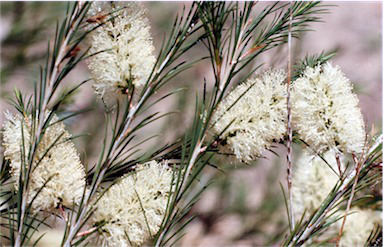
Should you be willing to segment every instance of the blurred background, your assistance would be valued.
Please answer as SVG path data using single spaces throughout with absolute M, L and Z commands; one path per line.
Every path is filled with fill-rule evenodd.
M 214 180 L 212 184 L 192 211 L 198 216 L 186 229 L 186 236 L 179 241 L 178 246 L 264 246 L 279 245 L 286 228 L 286 214 L 283 196 L 279 183 L 286 186 L 285 147 L 276 147 L 277 156 L 271 153 L 266 153 L 264 158 L 249 165 L 239 164 L 227 164 L 218 159 L 219 169 L 208 168 L 201 181 Z M 334 51 L 338 54 L 332 60 L 334 64 L 338 64 L 354 85 L 366 123 L 367 130 L 382 128 L 382 2 L 361 2 L 334 2 L 328 7 L 329 13 L 322 16 L 324 22 L 311 24 L 312 32 L 307 32 L 298 40 L 294 40 L 293 52 L 295 60 L 308 55 Z M 29 96 L 33 91 L 33 82 L 38 79 L 39 65 L 43 64 L 47 43 L 47 37 L 53 37 L 56 19 L 62 20 L 66 7 L 66 2 L 0 2 L 1 11 L 0 24 L 1 58 L 0 63 L 0 125 L 4 120 L 4 110 L 14 111 L 8 103 L 8 97 L 13 97 L 13 88 L 17 87 Z M 186 87 L 184 92 L 163 102 L 156 110 L 162 112 L 178 110 L 178 113 L 149 126 L 138 139 L 157 133 L 163 133 L 160 138 L 142 147 L 144 151 L 156 145 L 172 141 L 182 136 L 193 116 L 195 91 L 202 92 L 204 77 L 209 83 L 212 77 L 208 61 L 203 61 L 177 77 L 159 92 L 160 96 L 174 88 Z M 74 135 L 86 133 L 85 137 L 76 140 L 76 144 L 84 164 L 94 164 L 100 149 L 103 131 L 104 115 L 103 105 L 93 92 L 92 84 L 88 83 L 77 91 L 73 97 L 69 99 L 61 110 L 61 114 L 91 106 L 92 110 L 80 116 L 66 121 L 67 129 Z M 180 12 L 184 4 L 188 6 L 191 2 L 143 2 L 147 8 L 155 47 L 159 50 L 163 36 L 170 31 L 176 13 Z M 254 66 L 264 63 L 259 72 L 269 67 L 285 68 L 287 62 L 285 46 L 266 53 L 254 62 Z M 66 79 L 62 91 L 90 77 L 86 63 L 82 63 Z M 56 227 L 43 239 L 39 246 L 57 246 L 62 222 L 56 222 Z M 206 55 L 203 45 L 197 47 L 185 57 L 190 60 Z M 269 2 L 260 2 L 256 7 L 256 12 L 260 12 Z

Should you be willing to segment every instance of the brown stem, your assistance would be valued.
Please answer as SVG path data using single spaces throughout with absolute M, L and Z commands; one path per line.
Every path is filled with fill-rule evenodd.
M 71 36 L 74 31 L 72 27 L 71 27 L 68 33 L 63 42 L 60 46 L 59 52 L 55 62 L 53 72 L 50 76 L 47 81 L 47 86 L 45 96 L 42 100 L 41 104 L 42 104 L 41 110 L 38 114 L 38 126 L 33 140 L 32 145 L 29 162 L 30 166 L 28 170 L 28 177 L 30 172 L 33 168 L 33 162 L 39 141 L 43 128 L 45 120 L 45 110 L 47 110 L 48 100 L 52 93 L 54 80 L 57 79 L 57 75 L 60 71 L 60 65 L 64 57 L 69 40 Z M 23 230 L 27 204 L 27 198 L 29 194 L 29 190 L 28 181 L 24 185 L 24 191 L 22 197 L 21 207 L 20 214 L 21 214 L 19 227 L 16 233 L 15 246 L 21 246 Z M 83 2 L 76 5 L 75 13 L 71 17 L 71 26 L 77 21 L 76 16 L 82 7 Z
M 97 231 L 97 227 L 93 227 L 93 228 L 83 231 L 77 234 L 76 233 L 76 237 L 80 237 L 93 233 L 96 229 Z
M 341 179 L 342 174 L 341 165 L 339 152 L 338 154 L 337 152 L 335 156 L 337 164 L 340 177 Z
M 290 221 L 291 230 L 293 231 L 295 226 L 295 222 L 293 212 L 293 208 L 292 179 L 292 150 L 291 146 L 292 142 L 292 128 L 291 124 L 292 120 L 291 112 L 290 91 L 291 77 L 292 79 L 291 70 L 292 66 L 291 61 L 292 53 L 291 55 L 292 41 L 291 27 L 292 25 L 292 3 L 291 1 L 290 16 L 289 24 L 288 41 L 288 64 L 287 68 L 288 72 L 287 79 L 287 130 L 288 137 L 287 146 L 287 179 L 289 198 Z
M 64 208 L 62 204 L 60 204 L 59 207 L 60 212 L 65 222 L 68 222 L 68 218 Z
M 358 180 L 359 174 L 361 170 L 363 162 L 362 162 L 364 154 L 362 154 L 360 160 L 357 159 L 355 155 L 353 155 L 356 165 L 356 174 L 353 185 L 352 186 L 351 194 L 348 201 L 347 206 L 347 207 L 339 233 L 337 239 L 336 243 L 336 247 L 339 247 L 339 245 L 342 234 L 349 211 L 351 206 L 355 191 L 355 188 L 357 184 Z

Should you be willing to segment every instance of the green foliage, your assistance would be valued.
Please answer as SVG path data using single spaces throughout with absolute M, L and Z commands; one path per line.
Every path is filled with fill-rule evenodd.
M 364 246 L 369 247 L 375 247 L 382 246 L 383 242 L 382 235 L 382 230 L 383 232 L 382 226 L 379 225 L 374 229 L 372 231 Z
M 91 241 L 91 236 L 103 231 L 104 221 L 96 223 L 89 232 L 81 232 L 86 227 L 98 201 L 122 176 L 135 171 L 135 166 L 153 160 L 172 160 L 174 192 L 170 193 L 165 216 L 158 232 L 153 237 L 154 246 L 174 245 L 183 235 L 183 230 L 196 217 L 190 212 L 212 181 L 200 181 L 208 166 L 217 168 L 213 157 L 217 152 L 217 136 L 210 137 L 211 119 L 217 107 L 230 90 L 230 85 L 244 81 L 262 65 L 250 66 L 262 53 L 285 44 L 289 33 L 294 37 L 299 37 L 299 33 L 308 31 L 308 24 L 321 21 L 320 15 L 327 13 L 326 6 L 318 2 L 274 3 L 260 10 L 257 2 L 193 2 L 176 17 L 169 33 L 165 35 L 152 72 L 140 92 L 132 83 L 123 99 L 117 100 L 114 108 L 105 108 L 104 131 L 103 140 L 93 140 L 102 142 L 98 159 L 87 171 L 87 184 L 80 204 L 64 209 L 65 230 L 61 246 L 76 246 L 85 245 Z M 57 23 L 52 45 L 48 39 L 45 64 L 40 67 L 40 77 L 35 81 L 33 94 L 24 93 L 16 89 L 12 105 L 22 116 L 31 116 L 32 124 L 31 143 L 20 147 L 22 170 L 18 181 L 12 181 L 10 162 L 3 157 L 0 169 L 0 184 L 4 190 L 0 191 L 0 210 L 1 226 L 10 230 L 2 236 L 13 246 L 36 245 L 43 236 L 35 237 L 41 225 L 49 225 L 47 217 L 31 211 L 31 205 L 48 181 L 40 188 L 31 203 L 27 202 L 28 190 L 32 172 L 59 138 L 45 152 L 36 163 L 36 153 L 48 127 L 86 112 L 87 108 L 68 113 L 56 122 L 52 121 L 53 114 L 62 112 L 63 108 L 73 103 L 73 95 L 81 90 L 83 85 L 90 80 L 85 80 L 72 87 L 67 87 L 64 83 L 68 75 L 82 62 L 95 54 L 89 54 L 89 49 L 79 48 L 91 32 L 117 17 L 118 11 L 106 15 L 105 21 L 93 26 L 87 20 L 87 14 L 92 2 L 68 3 L 64 20 Z M 211 83 L 195 81 L 203 93 L 196 93 L 193 121 L 181 138 L 165 145 L 142 151 L 143 146 L 158 135 L 147 136 L 142 140 L 137 137 L 147 127 L 174 112 L 160 112 L 156 106 L 163 100 L 183 90 L 183 88 L 173 88 L 162 95 L 156 96 L 174 78 L 204 59 L 209 61 L 213 79 Z M 285 240 L 284 246 L 294 246 L 303 244 L 336 221 L 326 213 L 333 209 L 344 209 L 353 186 L 354 178 L 357 177 L 356 192 L 361 191 L 375 183 L 378 178 L 378 161 L 381 157 L 381 143 L 365 157 L 361 171 L 356 174 L 351 170 L 342 177 L 317 211 L 309 220 L 300 219 L 293 230 Z M 326 62 L 333 57 L 334 53 L 308 56 L 298 62 L 292 79 L 299 77 L 306 67 Z M 193 48 L 201 44 L 206 48 L 205 54 L 194 62 L 187 59 Z M 372 233 L 367 243 L 377 243 L 381 237 L 378 230 Z M 278 204 L 274 201 L 259 210 L 268 213 L 270 207 L 276 208 Z M 285 229 L 279 229 L 278 236 L 272 236 L 270 242 L 279 241 Z M 12 183 L 18 183 L 18 191 L 12 187 Z M 145 210 L 140 202 L 144 216 Z M 50 217 L 61 217 L 55 214 Z
M 295 69 L 293 77 L 292 76 L 293 81 L 302 75 L 306 68 L 309 67 L 315 67 L 315 66 L 323 64 L 333 58 L 336 54 L 337 53 L 333 53 L 325 54 L 324 51 L 322 53 L 313 55 L 311 56 L 307 55 L 304 59 L 299 60 L 297 63 L 298 64 L 294 66 Z
M 314 214 L 311 215 L 308 220 L 303 221 L 301 220 L 297 223 L 294 229 L 284 242 L 284 246 L 292 246 L 301 245 L 312 239 L 319 233 L 341 218 L 336 219 L 332 217 L 334 213 L 340 210 L 344 210 L 347 208 L 348 200 L 351 194 L 355 182 L 356 186 L 355 194 L 359 191 L 374 185 L 381 176 L 381 170 L 379 162 L 382 158 L 382 139 L 379 138 L 369 146 L 371 147 L 370 151 L 363 159 L 358 161 L 362 163 L 361 171 L 357 171 L 355 165 L 351 170 L 346 170 L 334 187 Z M 355 199 L 352 203 L 353 205 L 359 202 Z

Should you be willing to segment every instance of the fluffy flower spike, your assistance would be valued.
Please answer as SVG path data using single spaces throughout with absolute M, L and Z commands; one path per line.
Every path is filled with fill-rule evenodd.
M 30 181 L 28 199 L 29 204 L 40 189 L 46 183 L 45 187 L 40 191 L 32 205 L 34 211 L 42 210 L 47 211 L 51 211 L 60 206 L 64 206 L 71 207 L 74 203 L 79 203 L 82 197 L 85 184 L 85 172 L 74 145 L 69 139 L 72 136 L 65 130 L 65 126 L 61 121 L 48 127 L 45 132 L 42 140 L 37 149 L 35 158 L 33 162 L 33 170 L 31 174 Z M 22 147 L 24 142 L 25 157 L 28 157 L 32 131 L 32 117 L 23 118 L 19 115 L 13 116 L 7 111 L 6 116 L 7 120 L 4 124 L 3 138 L 4 154 L 5 158 L 11 161 L 11 167 L 16 189 L 18 189 L 18 182 L 22 165 L 21 156 Z M 50 123 L 57 122 L 58 117 L 54 115 Z M 40 163 L 37 166 L 37 162 L 41 159 Z
M 312 149 L 319 153 L 322 153 L 330 149 L 343 152 L 350 152 L 361 153 L 364 146 L 365 138 L 365 127 L 362 114 L 358 106 L 358 98 L 352 91 L 352 86 L 350 81 L 345 76 L 338 66 L 334 66 L 329 62 L 325 64 L 317 66 L 313 68 L 308 67 L 304 72 L 303 76 L 294 81 L 292 91 L 292 107 L 293 125 L 303 140 L 309 144 Z
M 340 247 L 361 246 L 365 246 L 366 241 L 370 235 L 372 231 L 377 225 L 382 224 L 382 220 L 381 211 L 377 211 L 370 209 L 361 209 L 357 207 L 352 207 L 347 217 L 345 225 L 343 230 L 343 234 L 340 240 Z M 342 220 L 338 220 L 336 226 L 335 233 L 340 229 L 342 224 Z
M 333 170 L 318 156 L 312 156 L 309 152 L 304 152 L 295 164 L 292 181 L 293 206 L 295 218 L 299 220 L 306 209 L 306 215 L 308 216 L 313 213 L 320 205 L 336 184 L 339 179 L 338 175 L 333 171 L 337 172 L 338 168 L 335 156 L 336 154 L 332 151 L 328 151 L 322 156 L 334 170 Z
M 287 74 L 282 70 L 274 70 L 270 69 L 260 75 L 251 78 L 244 83 L 236 87 L 219 105 L 212 119 L 212 123 L 215 123 L 212 129 L 214 134 L 219 135 L 232 121 L 232 124 L 221 134 L 220 139 L 223 140 L 224 145 L 220 145 L 220 151 L 223 153 L 234 153 L 237 159 L 245 162 L 249 162 L 263 153 L 267 148 L 271 146 L 273 141 L 282 139 L 286 130 L 286 86 L 284 82 Z
M 173 172 L 164 164 L 153 161 L 138 166 L 135 173 L 129 174 L 123 178 L 119 182 L 112 186 L 108 190 L 97 203 L 97 207 L 91 220 L 96 225 L 102 224 L 100 238 L 105 246 L 139 246 L 149 239 L 157 233 L 164 217 L 171 187 Z
M 292 183 L 293 203 L 294 214 L 296 219 L 300 219 L 305 210 L 306 212 L 304 220 L 308 220 L 308 217 L 317 210 L 339 180 L 338 176 L 332 170 L 320 157 L 311 155 L 306 151 L 295 164 Z M 376 225 L 381 223 L 381 212 L 369 209 L 365 209 L 357 207 L 352 207 L 348 214 L 342 237 L 340 238 L 340 247 L 359 246 L 363 246 L 365 242 Z M 335 239 L 338 235 L 343 220 L 342 218 L 329 227 L 319 236 L 317 240 L 326 239 Z M 336 153 L 332 150 L 324 152 L 324 158 L 333 169 L 337 172 L 337 165 L 335 157 Z M 335 213 L 334 218 L 338 218 L 344 216 L 345 211 L 329 212 L 329 215 Z
M 112 3 L 106 2 L 94 2 L 90 10 L 90 15 L 97 16 L 101 13 L 107 14 L 112 12 L 112 16 L 116 16 L 106 23 L 92 32 L 90 36 L 90 43 L 91 45 L 90 54 L 102 52 L 90 58 L 88 65 L 95 82 L 94 87 L 97 94 L 99 95 L 108 103 L 119 94 L 128 94 L 131 85 L 134 85 L 136 89 L 142 87 L 146 82 L 156 61 L 155 57 L 153 56 L 154 48 L 150 31 L 149 21 L 145 16 L 145 10 L 141 3 L 137 2 L 116 2 Z

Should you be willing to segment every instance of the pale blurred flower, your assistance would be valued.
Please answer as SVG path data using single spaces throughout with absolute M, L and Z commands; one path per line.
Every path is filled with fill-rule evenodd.
M 308 152 L 304 152 L 295 164 L 293 171 L 292 184 L 293 204 L 293 208 L 295 216 L 295 219 L 300 219 L 306 209 L 306 216 L 308 216 L 315 212 L 336 184 L 339 179 L 338 175 L 319 157 L 310 155 Z M 322 156 L 337 173 L 338 169 L 334 151 L 328 151 Z
M 143 86 L 146 82 L 156 61 L 155 57 L 153 56 L 154 48 L 150 31 L 149 21 L 145 16 L 146 11 L 141 3 L 137 2 L 116 2 L 112 3 L 106 2 L 94 2 L 89 13 L 92 15 L 112 13 L 112 16 L 117 16 L 108 22 L 109 15 L 104 20 L 105 24 L 91 32 L 90 39 L 91 48 L 90 54 L 103 51 L 89 59 L 88 66 L 95 82 L 94 86 L 96 93 L 108 102 L 120 94 L 127 94 L 127 88 L 129 84 L 133 84 L 136 90 Z
M 233 122 L 220 136 L 223 145 L 219 145 L 221 153 L 234 153 L 237 159 L 246 162 L 248 162 L 261 155 L 267 148 L 271 146 L 273 141 L 277 141 L 283 138 L 286 128 L 286 86 L 284 82 L 287 74 L 282 70 L 274 70 L 270 69 L 260 75 L 251 78 L 244 83 L 238 86 L 221 102 L 212 118 L 213 127 L 212 132 L 216 135 L 220 134 L 233 120 Z M 235 101 L 241 96 L 238 102 Z
M 347 217 L 343 231 L 343 234 L 340 240 L 340 247 L 363 246 L 365 243 L 374 227 L 382 223 L 381 211 L 375 211 L 371 209 L 361 209 L 357 207 L 352 207 L 349 212 L 350 213 Z M 343 218 L 336 222 L 337 230 L 341 228 Z
M 333 149 L 343 152 L 353 152 L 360 153 L 363 148 L 365 140 L 365 127 L 362 114 L 358 104 L 358 98 L 352 91 L 352 86 L 350 81 L 345 76 L 338 66 L 333 66 L 329 62 L 323 65 L 312 68 L 308 67 L 304 72 L 304 75 L 293 82 L 292 95 L 292 108 L 293 126 L 298 132 L 301 138 L 316 152 L 321 153 L 329 149 Z
M 166 212 L 167 203 L 171 190 L 171 185 L 173 173 L 171 169 L 167 168 L 167 164 L 158 163 L 154 160 L 143 165 L 138 165 L 136 171 L 127 175 L 118 182 L 109 188 L 108 190 L 97 203 L 95 212 L 91 220 L 94 224 L 99 225 L 105 223 L 101 228 L 102 233 L 100 237 L 104 245 L 109 246 L 128 246 L 132 245 L 137 246 L 141 245 L 152 236 L 154 236 L 158 231 Z
M 32 205 L 32 210 L 45 210 L 50 211 L 61 205 L 71 207 L 73 202 L 77 203 L 81 200 L 85 184 L 85 172 L 73 143 L 68 139 L 72 136 L 65 130 L 65 125 L 61 122 L 57 122 L 47 128 L 41 141 L 37 148 L 30 179 L 29 185 L 28 204 L 49 179 L 50 180 L 37 196 Z M 21 153 L 24 141 L 25 157 L 26 163 L 28 160 L 29 148 L 31 144 L 32 124 L 32 117 L 23 118 L 20 115 L 14 116 L 8 112 L 5 113 L 7 120 L 4 124 L 3 138 L 4 154 L 5 158 L 11 161 L 12 174 L 14 178 L 16 189 L 18 189 L 18 182 L 22 165 Z M 57 121 L 58 117 L 54 115 L 50 122 L 53 123 Z M 36 163 L 41 159 L 40 164 Z
M 295 164 L 293 171 L 292 185 L 293 201 L 293 209 L 296 220 L 300 220 L 305 210 L 304 221 L 318 209 L 339 180 L 338 176 L 319 156 L 314 156 L 307 152 L 304 153 Z M 353 214 L 348 215 L 344 229 L 343 235 L 340 241 L 340 247 L 359 246 L 363 246 L 370 233 L 374 228 L 375 224 L 379 224 L 381 220 L 380 212 L 369 209 L 361 209 L 357 207 L 352 207 L 349 212 Z M 342 218 L 327 228 L 317 237 L 317 241 L 329 239 L 336 239 L 343 220 Z M 336 172 L 338 171 L 337 163 L 335 157 L 336 153 L 332 150 L 324 153 L 323 157 Z M 336 208 L 334 211 L 328 213 L 328 215 L 334 214 L 330 219 L 332 220 L 344 216 L 344 211 L 335 212 Z M 305 246 L 311 246 L 311 240 Z M 345 161 L 340 164 L 344 166 Z

